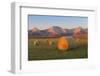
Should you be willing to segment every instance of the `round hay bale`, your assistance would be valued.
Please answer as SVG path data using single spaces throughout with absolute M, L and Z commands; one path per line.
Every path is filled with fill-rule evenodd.
M 64 37 L 61 37 L 58 39 L 57 48 L 62 51 L 64 51 L 68 49 L 69 48 L 69 44 L 67 39 L 65 38 L 67 37 L 62 36 Z
M 70 38 L 67 38 L 69 45 L 69 49 L 75 48 L 79 45 L 78 44 L 74 38 L 72 37 L 68 37 Z
M 76 41 L 73 37 L 69 37 L 63 36 L 64 37 L 60 37 L 58 40 L 57 44 L 57 48 L 62 51 L 67 51 L 69 49 L 76 48 L 78 45 Z

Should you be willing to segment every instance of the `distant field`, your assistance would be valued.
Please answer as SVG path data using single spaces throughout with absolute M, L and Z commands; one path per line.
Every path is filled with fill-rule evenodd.
M 31 60 L 29 61 L 34 60 L 43 60 L 58 59 L 73 59 L 84 58 L 88 58 L 88 49 L 87 51 L 88 48 L 87 43 L 87 39 L 81 39 L 75 40 L 76 44 L 70 41 L 73 41 L 71 39 L 73 38 L 68 37 L 68 39 L 73 47 L 74 44 L 74 48 L 70 48 L 64 52 L 60 51 L 57 47 L 57 44 L 58 38 L 51 38 L 52 42 L 53 42 L 52 45 L 49 46 L 47 42 L 48 38 L 33 38 L 28 40 L 28 60 Z M 36 41 L 37 40 L 41 41 L 39 43 L 39 45 L 34 45 L 34 41 Z

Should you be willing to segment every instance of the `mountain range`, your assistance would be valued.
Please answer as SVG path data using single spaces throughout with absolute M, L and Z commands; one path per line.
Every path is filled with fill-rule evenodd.
M 50 37 L 63 36 L 72 36 L 74 34 L 87 33 L 88 31 L 88 29 L 86 28 L 78 27 L 70 29 L 65 28 L 67 29 L 65 29 L 61 27 L 57 26 L 53 26 L 46 29 L 42 30 L 37 29 L 39 28 L 33 27 L 33 28 L 28 30 L 28 36 L 37 37 Z

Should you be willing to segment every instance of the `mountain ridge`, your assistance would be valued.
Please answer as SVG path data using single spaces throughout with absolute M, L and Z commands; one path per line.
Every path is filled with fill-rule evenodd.
M 63 35 L 70 36 L 74 34 L 85 33 L 89 32 L 88 31 L 88 29 L 86 28 L 78 27 L 70 29 L 66 28 L 64 28 L 57 26 L 53 26 L 51 27 L 50 27 L 46 29 L 41 30 L 35 27 L 33 27 L 33 28 L 28 30 L 28 35 L 31 36 L 51 36 L 51 37 Z

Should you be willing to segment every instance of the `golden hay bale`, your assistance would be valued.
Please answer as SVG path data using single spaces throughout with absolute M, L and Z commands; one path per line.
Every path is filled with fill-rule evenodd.
M 48 39 L 47 41 L 49 46 L 53 45 L 52 44 L 52 39 Z
M 62 36 L 64 37 L 61 37 L 58 39 L 57 48 L 62 51 L 67 51 L 69 49 L 76 48 L 78 45 L 76 41 L 73 37 L 67 37 L 69 38 Z
M 66 38 L 67 37 L 62 36 L 64 37 L 61 37 L 58 39 L 57 48 L 62 51 L 64 51 L 68 49 L 69 48 L 69 44 Z

